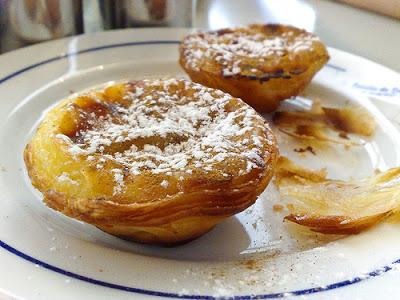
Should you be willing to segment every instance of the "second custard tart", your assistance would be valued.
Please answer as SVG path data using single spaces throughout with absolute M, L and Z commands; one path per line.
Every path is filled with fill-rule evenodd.
M 184 38 L 180 46 L 180 63 L 192 80 L 210 87 L 220 89 L 234 96 L 242 99 L 259 111 L 268 112 L 275 110 L 278 106 L 280 101 L 297 95 L 302 92 L 314 76 L 324 65 L 328 61 L 329 56 L 325 46 L 317 37 L 303 30 L 290 26 L 267 24 L 265 25 L 252 25 L 245 27 L 190 34 Z
M 243 210 L 254 203 L 257 197 L 265 188 L 270 180 L 276 160 L 277 152 L 274 136 L 263 118 L 244 102 L 225 93 L 184 80 L 170 79 L 135 81 L 111 85 L 105 88 L 84 93 L 65 100 L 48 112 L 33 138 L 26 147 L 24 155 L 29 175 L 34 186 L 43 194 L 45 203 L 52 208 L 69 216 L 94 225 L 106 232 L 124 238 L 146 243 L 161 244 L 176 244 L 191 240 L 205 233 L 222 220 Z

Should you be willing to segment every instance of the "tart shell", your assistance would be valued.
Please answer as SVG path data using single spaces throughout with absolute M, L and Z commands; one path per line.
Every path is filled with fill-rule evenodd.
M 106 89 L 64 100 L 48 113 L 24 151 L 24 160 L 32 183 L 43 195 L 44 202 L 50 207 L 68 216 L 91 224 L 108 233 L 122 238 L 149 244 L 176 245 L 195 239 L 212 229 L 216 224 L 252 205 L 270 181 L 278 154 L 275 139 L 265 120 L 239 99 L 184 80 L 171 80 L 166 83 L 162 80 L 119 84 Z M 129 163 L 124 165 L 113 156 L 123 146 L 113 142 L 106 150 L 89 153 L 82 140 L 87 132 L 103 126 L 108 122 L 98 116 L 104 116 L 104 110 L 117 111 L 125 105 L 126 96 L 140 90 L 142 95 L 134 100 L 141 105 L 144 98 L 170 85 L 174 91 L 179 90 L 180 97 L 189 96 L 191 88 L 220 96 L 223 101 L 220 113 L 230 116 L 249 116 L 248 130 L 242 136 L 232 132 L 232 137 L 239 142 L 252 137 L 260 138 L 256 146 L 250 143 L 247 147 L 240 144 L 236 147 L 245 147 L 260 154 L 258 159 L 244 157 L 238 152 L 223 160 L 196 167 L 193 159 L 184 166 L 165 173 L 144 168 L 137 172 L 129 172 Z M 85 127 L 83 115 L 86 111 L 101 121 L 90 130 Z M 122 169 L 124 188 L 115 190 L 119 184 L 115 180 L 115 171 Z M 169 143 L 169 138 L 151 137 L 145 142 L 158 146 L 161 142 Z M 208 104 L 198 96 L 193 100 L 203 104 L 197 109 L 208 109 Z M 138 151 L 143 155 L 151 155 L 141 150 L 129 150 L 130 155 L 136 155 Z M 169 104 L 173 108 L 176 102 L 166 103 L 164 97 L 160 106 Z M 192 150 L 190 143 L 185 149 L 189 155 Z M 219 123 L 226 117 L 214 116 Z M 219 153 L 210 152 L 213 159 Z M 142 140 L 128 141 L 137 144 Z M 94 112 L 93 104 L 99 106 Z M 103 166 L 98 169 L 99 161 Z M 209 138 L 209 132 L 203 138 Z M 162 183 L 167 180 L 168 186 Z
M 310 33 L 292 26 L 269 24 L 263 25 L 255 24 L 246 27 L 229 29 L 223 29 L 216 31 L 195 33 L 184 38 L 180 46 L 180 64 L 192 80 L 212 88 L 220 89 L 243 100 L 260 112 L 270 112 L 276 110 L 281 101 L 300 94 L 306 87 L 315 75 L 325 64 L 329 59 L 329 55 L 323 43 Z M 240 49 L 240 42 L 246 46 L 246 41 L 241 41 L 242 37 L 258 38 L 260 47 L 262 41 L 275 40 L 282 40 L 282 45 L 279 49 L 268 52 L 268 46 L 263 46 L 265 51 L 259 51 L 253 54 L 251 47 Z M 233 73 L 229 70 L 236 65 L 239 71 Z M 222 59 L 225 55 L 228 59 Z

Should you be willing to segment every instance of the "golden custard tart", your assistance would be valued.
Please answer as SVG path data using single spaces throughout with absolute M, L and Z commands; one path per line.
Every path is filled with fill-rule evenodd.
M 278 106 L 280 101 L 297 95 L 302 92 L 317 72 L 322 68 L 329 58 L 327 50 L 323 43 L 315 36 L 303 30 L 290 26 L 272 24 L 260 25 L 255 24 L 245 27 L 205 32 L 199 32 L 186 36 L 180 44 L 180 63 L 192 80 L 212 88 L 220 89 L 234 96 L 242 99 L 259 111 L 268 112 L 275 110 Z
M 106 232 L 119 237 L 144 243 L 173 245 L 189 241 L 204 234 L 224 219 L 249 207 L 269 183 L 277 159 L 277 146 L 272 132 L 265 120 L 243 101 L 221 91 L 213 89 L 182 79 L 165 79 L 134 81 L 119 83 L 73 96 L 63 101 L 49 111 L 25 149 L 24 158 L 32 183 L 43 195 L 45 203 L 50 207 L 68 216 L 94 225 Z

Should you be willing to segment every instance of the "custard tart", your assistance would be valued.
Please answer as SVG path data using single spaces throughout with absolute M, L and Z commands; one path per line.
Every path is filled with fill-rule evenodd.
M 72 96 L 60 103 L 47 113 L 25 150 L 24 158 L 32 183 L 43 195 L 45 203 L 50 207 L 68 216 L 94 225 L 106 232 L 119 237 L 144 243 L 171 245 L 187 242 L 202 235 L 226 218 L 242 211 L 254 203 L 257 197 L 269 183 L 277 159 L 277 148 L 274 136 L 266 121 L 244 102 L 221 91 L 213 89 L 182 79 L 158 79 L 118 83 Z
M 259 111 L 268 112 L 275 110 L 278 106 L 280 101 L 297 95 L 302 92 L 317 72 L 322 68 L 329 58 L 327 50 L 323 43 L 314 35 L 306 31 L 290 26 L 272 24 L 260 25 L 255 24 L 244 27 L 205 32 L 199 32 L 186 36 L 180 44 L 180 63 L 192 80 L 212 88 L 220 89 L 234 96 L 242 99 Z

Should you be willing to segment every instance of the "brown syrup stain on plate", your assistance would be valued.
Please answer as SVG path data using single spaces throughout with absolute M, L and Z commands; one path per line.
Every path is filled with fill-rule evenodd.
M 301 148 L 303 147 L 293 149 L 294 152 L 300 153 L 304 153 L 308 152 L 314 155 L 316 155 L 316 152 L 312 146 L 308 146 L 304 148 Z

